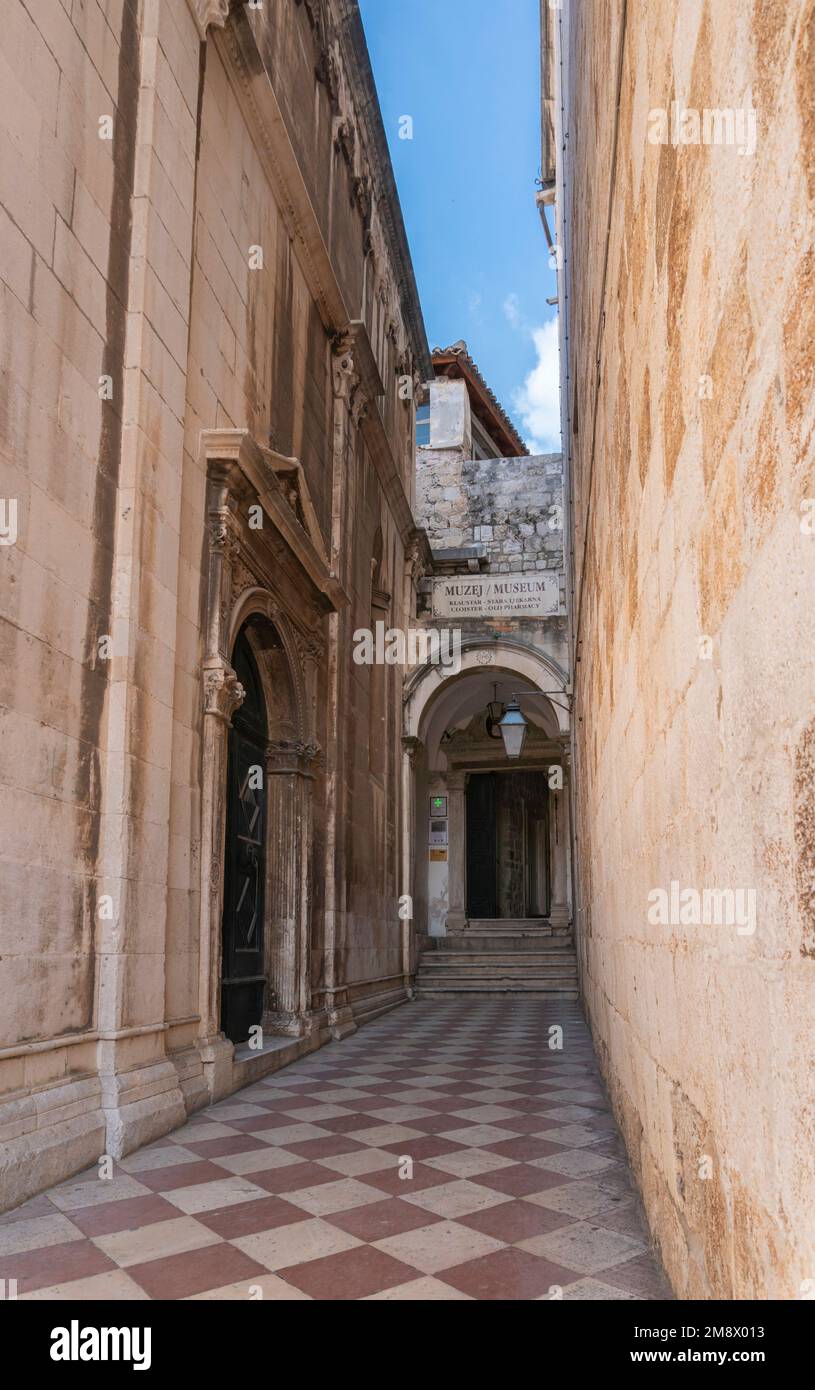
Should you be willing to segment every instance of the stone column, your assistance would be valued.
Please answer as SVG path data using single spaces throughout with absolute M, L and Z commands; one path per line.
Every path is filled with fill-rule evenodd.
M 298 779 L 294 773 L 277 765 L 277 753 L 271 750 L 267 762 L 267 796 L 268 832 L 266 899 L 266 969 L 269 991 L 262 1020 L 264 1032 L 283 1033 L 298 1037 L 302 1032 L 302 1021 L 299 1017 L 298 960 L 299 879 L 298 862 L 299 821 L 300 816 Z
M 568 783 L 564 766 L 563 787 L 559 790 L 549 790 L 550 871 L 552 878 L 549 919 L 554 930 L 562 931 L 568 928 L 571 920 L 571 908 L 569 898 L 569 852 Z
M 269 995 L 262 1020 L 264 1033 L 301 1037 L 308 1031 L 310 995 L 308 947 L 308 861 L 311 838 L 311 773 L 302 770 L 300 749 L 281 744 L 271 744 L 267 761 L 268 839 L 266 895 L 266 969 L 269 982 Z
M 226 1094 L 230 1088 L 233 1047 L 221 1032 L 219 1010 L 224 873 L 228 740 L 233 715 L 244 699 L 244 691 L 228 661 L 225 617 L 231 602 L 231 569 L 229 561 L 233 540 L 231 533 L 233 466 L 228 460 L 210 459 L 207 466 L 207 604 L 205 622 L 205 656 L 202 665 L 203 689 L 199 946 L 199 1033 L 194 1046 L 201 1057 L 208 1094 L 213 1099 Z
M 448 935 L 462 932 L 466 926 L 466 790 L 467 774 L 462 772 L 450 772 L 447 778 L 448 812 L 448 886 L 449 902 L 446 924 Z
M 122 61 L 114 94 L 117 112 L 113 141 L 117 191 L 112 212 L 110 275 L 116 276 L 101 367 L 111 391 L 103 403 L 99 469 L 106 488 L 96 494 L 106 544 L 112 547 L 111 565 L 94 580 L 94 607 L 113 650 L 99 740 L 99 813 L 96 885 L 110 902 L 110 914 L 95 921 L 97 1064 L 106 1129 L 106 1152 L 118 1157 L 174 1128 L 187 1114 L 175 1064 L 165 1052 L 165 986 L 169 928 L 169 821 L 172 779 L 171 740 L 146 735 L 145 730 L 173 727 L 172 693 L 176 654 L 151 595 L 161 590 L 172 608 L 179 599 L 174 587 L 179 555 L 184 427 L 172 410 L 156 411 L 155 383 L 171 372 L 184 393 L 184 378 L 170 349 L 150 331 L 158 296 L 168 296 L 178 307 L 179 339 L 186 339 L 195 208 L 191 197 L 180 206 L 170 234 L 156 215 L 156 170 L 196 166 L 197 33 L 184 7 L 124 5 L 118 8 Z M 181 54 L 174 73 L 179 88 L 172 120 L 157 121 L 154 114 L 165 84 L 162 67 L 154 58 L 162 50 Z
M 329 615 L 328 655 L 328 732 L 326 758 L 325 949 L 325 997 L 330 1030 L 333 1038 L 343 1038 L 356 1030 L 352 1012 L 337 976 L 337 959 L 344 933 L 345 871 L 344 838 L 341 829 L 345 814 L 345 730 L 341 712 L 346 709 L 347 674 L 350 649 L 350 619 L 348 610 Z M 350 338 L 342 337 L 335 346 L 333 369 L 334 404 L 331 564 L 344 587 L 349 588 L 350 558 L 346 542 L 349 526 L 357 430 L 366 408 Z
M 233 1047 L 221 1032 L 218 1007 L 223 905 L 228 739 L 233 716 L 246 695 L 232 668 L 217 654 L 204 662 L 204 712 L 202 733 L 201 850 L 199 961 L 199 995 L 200 1031 L 195 1046 L 201 1057 L 209 1096 L 213 1099 L 226 1094 L 230 1088 Z
M 402 835 L 401 880 L 399 887 L 399 896 L 409 893 L 411 902 L 411 916 L 401 920 L 401 936 L 403 983 L 407 992 L 412 994 L 412 948 L 415 926 L 414 920 L 416 888 L 414 879 L 415 791 L 414 762 L 419 745 L 418 739 L 408 736 L 402 736 Z

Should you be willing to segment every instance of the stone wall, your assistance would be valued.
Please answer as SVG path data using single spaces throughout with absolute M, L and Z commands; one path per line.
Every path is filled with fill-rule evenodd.
M 416 512 L 418 524 L 425 528 L 432 549 L 445 550 L 475 544 L 483 546 L 490 572 L 504 573 L 538 569 L 563 569 L 563 511 L 562 462 L 559 454 L 481 459 L 472 458 L 472 411 L 465 381 L 440 379 L 429 384 L 430 416 L 430 443 L 416 450 Z
M 569 273 L 561 277 L 561 305 L 568 305 L 568 412 L 574 496 L 579 932 L 583 993 L 602 1063 L 659 1248 L 678 1296 L 689 1298 L 795 1298 L 813 1271 L 813 1134 L 811 1066 L 815 987 L 812 875 L 815 839 L 813 596 L 815 592 L 815 394 L 812 389 L 815 339 L 815 4 L 810 0 L 669 0 L 657 6 L 637 0 L 622 4 L 600 0 L 594 6 L 567 5 L 558 24 L 565 69 L 563 132 L 572 158 L 559 197 L 560 234 Z M 755 148 L 713 143 L 656 143 L 657 108 L 739 109 L 752 100 L 757 122 Z M 740 888 L 755 893 L 755 928 L 694 922 L 693 896 L 681 921 L 649 920 L 650 893 Z M 617 57 L 621 52 L 619 127 L 614 145 Z
M 253 1075 L 249 1061 L 217 1059 L 208 1012 L 219 967 L 218 894 L 223 877 L 222 824 L 211 827 L 214 730 L 230 718 L 229 623 L 253 583 L 266 613 L 287 605 L 288 656 L 307 739 L 289 749 L 307 785 L 311 819 L 292 828 L 308 867 L 292 909 L 304 933 L 298 949 L 299 1046 L 312 1047 L 404 996 L 405 926 L 397 918 L 397 848 L 401 824 L 400 693 L 391 670 L 383 688 L 352 660 L 352 629 L 371 622 L 373 596 L 404 627 L 411 594 L 413 407 L 399 383 L 428 375 L 427 347 L 358 16 L 341 0 L 287 0 L 255 11 L 214 0 L 15 1 L 4 15 L 0 199 L 3 230 L 0 428 L 0 496 L 16 503 L 16 534 L 0 547 L 3 763 L 0 796 L 0 1204 L 9 1205 L 109 1152 L 118 1155 L 180 1122 L 188 1109 Z M 263 485 L 269 541 L 242 579 L 248 461 Z M 212 463 L 237 488 L 224 509 L 212 511 Z M 224 648 L 204 680 L 213 631 Z M 230 575 L 216 594 L 227 537 Z
M 406 708 L 416 811 L 413 846 L 415 913 L 418 935 L 438 936 L 460 929 L 464 908 L 464 792 L 467 770 L 509 770 L 502 743 L 485 733 L 484 714 L 488 700 L 509 701 L 517 691 L 562 691 L 569 681 L 565 577 L 563 573 L 563 465 L 559 454 L 473 460 L 471 406 L 465 381 L 440 379 L 430 383 L 430 444 L 417 449 L 416 515 L 430 542 L 432 563 L 419 583 L 417 620 L 421 627 L 442 629 L 459 640 L 467 673 L 445 685 L 445 670 L 428 695 L 421 692 L 421 670 L 408 671 Z M 465 583 L 476 575 L 537 574 L 542 570 L 558 573 L 558 607 L 550 616 L 485 615 L 447 620 L 432 616 L 433 578 L 459 576 Z M 564 764 L 568 695 L 562 696 L 562 728 L 553 709 L 537 696 L 524 705 L 529 727 L 524 758 L 534 769 Z M 499 815 L 506 867 L 517 852 L 516 867 L 501 884 L 499 899 L 501 913 L 519 915 L 518 869 L 523 853 L 521 771 L 504 785 Z M 567 838 L 562 825 L 549 912 L 553 926 L 567 931 L 570 920 Z M 442 861 L 429 854 L 427 809 L 431 796 L 448 796 L 450 849 Z M 562 805 L 548 817 L 554 835 L 558 813 L 567 823 L 568 769 L 563 791 L 553 795 Z M 443 743 L 439 744 L 438 710 L 449 720 Z
M 563 565 L 562 524 L 562 467 L 559 455 L 549 455 L 481 460 L 463 459 L 456 450 L 425 447 L 418 449 L 417 510 L 432 546 L 444 549 L 471 543 L 484 544 L 491 572 L 507 573 L 533 569 L 561 569 Z

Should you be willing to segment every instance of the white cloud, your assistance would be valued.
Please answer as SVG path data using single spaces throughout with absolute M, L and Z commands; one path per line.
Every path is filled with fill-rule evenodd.
M 502 307 L 505 316 L 514 329 L 519 329 L 523 326 L 517 293 L 511 292 L 505 299 Z
M 513 393 L 513 407 L 521 421 L 529 450 L 534 454 L 561 451 L 560 421 L 558 322 L 556 318 L 531 331 L 537 355 L 537 362 L 525 379 L 524 384 Z M 513 295 L 505 303 L 505 311 L 510 318 L 507 306 Z

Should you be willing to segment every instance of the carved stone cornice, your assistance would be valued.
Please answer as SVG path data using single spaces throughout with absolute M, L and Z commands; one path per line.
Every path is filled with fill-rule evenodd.
M 335 114 L 339 109 L 339 68 L 333 48 L 336 42 L 336 35 L 327 0 L 295 0 L 296 5 L 303 7 L 312 30 L 315 49 L 315 76 L 325 87 Z
M 361 97 L 357 108 L 360 141 L 364 143 L 371 165 L 372 189 L 376 204 L 377 217 L 395 278 L 395 301 L 399 304 L 423 379 L 431 380 L 433 372 L 415 278 L 385 133 L 381 118 L 364 30 L 357 0 L 336 0 L 339 16 L 339 39 L 341 54 L 351 90 Z
M 230 542 L 240 540 L 244 553 L 248 537 L 257 535 L 269 558 L 277 564 L 284 556 L 309 586 L 322 611 L 336 611 L 349 601 L 329 564 L 325 546 L 298 459 L 283 458 L 258 443 L 246 429 L 202 430 L 200 440 L 203 464 L 209 480 L 210 493 L 208 508 L 211 584 L 209 603 L 211 613 L 227 571 L 237 555 Z M 249 501 L 260 506 L 264 521 L 262 532 L 244 532 L 240 505 Z M 224 645 L 210 643 L 209 655 L 225 654 Z M 288 494 L 294 487 L 298 505 L 293 509 Z
M 216 27 L 224 27 L 229 16 L 230 6 L 230 0 L 188 0 L 197 27 L 202 40 L 206 39 L 208 28 L 212 25 Z
M 224 58 L 226 70 L 249 128 L 253 133 L 260 156 L 276 194 L 282 218 L 299 257 L 305 277 L 323 323 L 329 333 L 348 320 L 348 310 L 287 126 L 271 76 L 264 65 L 251 24 L 243 11 L 237 11 L 229 25 L 216 33 L 216 42 Z M 311 19 L 320 7 L 316 0 L 302 0 Z
M 423 379 L 431 379 L 433 372 L 415 281 L 362 25 L 355 0 L 296 0 L 308 17 L 316 50 L 315 75 L 326 86 L 335 116 L 354 121 L 357 156 L 364 147 L 366 164 L 356 172 L 369 177 L 377 224 L 381 224 L 384 251 L 393 268 L 395 284 L 394 304 L 399 304 Z M 198 6 L 212 28 L 229 76 L 274 183 L 286 227 L 302 260 L 304 272 L 327 331 L 335 330 L 349 318 L 342 291 L 325 243 L 274 85 L 274 74 L 266 71 L 248 12 L 240 5 L 230 5 L 227 0 L 189 0 L 200 28 Z M 366 244 L 371 242 L 370 225 L 364 232 Z M 225 17 L 231 12 L 231 22 L 225 25 Z

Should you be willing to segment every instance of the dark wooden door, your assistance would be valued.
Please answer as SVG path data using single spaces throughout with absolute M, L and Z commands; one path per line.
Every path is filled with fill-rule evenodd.
M 496 802 L 496 773 L 479 773 L 470 775 L 466 791 L 466 816 L 467 916 L 475 918 L 492 918 L 498 915 Z
M 239 636 L 232 662 L 247 696 L 234 718 L 229 740 L 221 1001 L 221 1027 L 228 1038 L 236 1043 L 248 1040 L 251 1026 L 261 1023 L 265 984 L 263 938 L 266 864 L 266 723 L 265 704 L 258 672 L 245 633 Z

